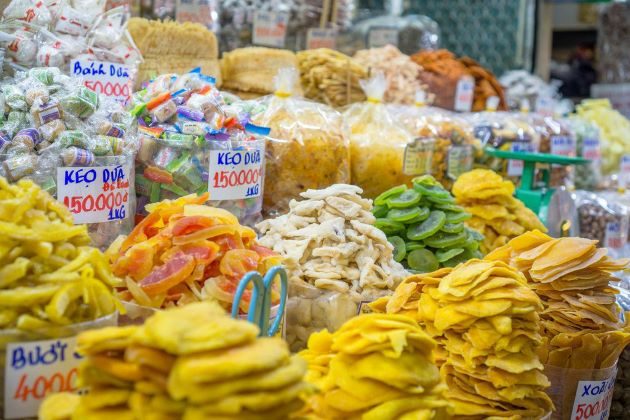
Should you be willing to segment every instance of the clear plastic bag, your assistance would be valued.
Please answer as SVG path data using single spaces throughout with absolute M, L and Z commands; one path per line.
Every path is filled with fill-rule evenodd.
M 283 69 L 278 74 L 276 81 L 276 93 L 253 102 L 253 107 L 260 107 L 264 109 L 252 116 L 254 123 L 271 129 L 266 154 L 266 180 L 263 206 L 265 214 L 273 216 L 286 212 L 290 200 L 298 197 L 300 193 L 308 189 L 321 189 L 337 183 L 348 183 L 350 179 L 350 162 L 348 136 L 348 131 L 341 114 L 328 106 L 293 96 L 295 82 L 297 75 L 294 69 Z
M 614 420 L 623 420 L 630 410 L 630 348 L 628 348 L 622 352 L 618 362 L 618 368 L 610 411 L 609 419 Z
M 350 128 L 352 183 L 361 187 L 366 197 L 374 198 L 384 191 L 394 186 L 402 184 L 410 184 L 412 178 L 418 174 L 417 169 L 405 165 L 408 146 L 412 145 L 414 138 L 403 126 L 391 117 L 382 101 L 387 85 L 385 78 L 382 74 L 378 73 L 369 80 L 360 81 L 367 96 L 367 101 L 354 104 L 344 111 L 344 117 Z
M 598 127 L 591 122 L 575 116 L 567 119 L 568 123 L 575 135 L 577 146 L 577 156 L 590 160 L 590 164 L 580 165 L 576 165 L 574 169 L 574 177 L 573 181 L 576 188 L 579 189 L 593 190 L 598 188 L 602 182 L 601 163 L 601 152 L 600 135 Z

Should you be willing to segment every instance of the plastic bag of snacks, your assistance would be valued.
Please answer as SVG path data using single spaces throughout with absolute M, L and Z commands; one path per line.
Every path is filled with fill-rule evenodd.
M 418 163 L 418 154 L 423 155 L 424 151 L 416 151 L 426 147 L 415 142 L 411 134 L 391 117 L 382 101 L 384 93 L 387 88 L 386 81 L 382 73 L 378 73 L 369 80 L 362 80 L 361 84 L 367 96 L 367 101 L 351 105 L 344 113 L 344 117 L 350 127 L 352 183 L 361 187 L 366 197 L 374 198 L 393 185 L 410 183 L 414 175 L 424 173 L 424 169 Z
M 1 99 L 4 103 L 3 121 L 0 125 L 0 174 L 14 182 L 26 177 L 31 178 L 69 207 L 73 213 L 75 223 L 87 224 L 94 244 L 99 247 L 106 247 L 120 234 L 129 232 L 133 226 L 134 198 L 129 195 L 133 190 L 133 157 L 136 147 L 135 125 L 130 114 L 113 100 L 99 95 L 83 86 L 76 80 L 61 74 L 57 68 L 34 68 L 26 72 L 18 72 L 14 78 L 7 79 L 0 83 Z
M 489 110 L 485 112 L 466 114 L 466 118 L 473 127 L 474 136 L 480 142 L 483 147 L 488 146 L 503 150 L 515 152 L 527 152 L 531 153 L 538 152 L 540 140 L 540 136 L 526 120 L 526 114 L 507 112 L 496 112 L 494 107 L 490 104 Z M 484 154 L 476 155 L 476 165 L 490 169 L 518 184 L 523 171 L 523 165 L 521 161 L 500 159 Z
M 622 257 L 628 240 L 628 232 L 630 221 L 630 209 L 622 204 L 609 199 L 606 194 L 598 194 L 585 191 L 576 191 L 574 194 L 578 214 L 580 230 L 580 236 L 589 239 L 598 240 L 601 246 L 607 248 L 613 257 Z
M 429 162 L 420 162 L 421 166 L 430 168 L 430 170 L 422 173 L 430 174 L 448 189 L 459 175 L 472 169 L 474 156 L 482 152 L 479 141 L 472 136 L 472 128 L 468 123 L 456 115 L 442 109 L 424 106 L 423 97 L 425 92 L 420 92 L 417 96 L 416 104 L 412 106 L 404 106 L 388 105 L 387 109 L 391 116 L 397 120 L 415 137 L 414 144 L 427 152 L 423 155 Z
M 138 116 L 139 128 L 139 149 L 136 159 L 136 191 L 139 202 L 138 210 L 142 212 L 146 204 L 179 197 L 194 193 L 200 194 L 210 192 L 210 204 L 233 212 L 243 224 L 252 224 L 259 221 L 262 205 L 266 130 L 248 124 L 248 116 L 236 108 L 226 106 L 219 91 L 213 86 L 213 80 L 195 70 L 183 75 L 166 74 L 158 77 L 133 96 L 136 103 L 134 114 Z
M 576 142 L 576 149 L 577 156 L 590 160 L 590 163 L 585 165 L 576 165 L 574 168 L 574 184 L 577 189 L 583 189 L 592 190 L 597 188 L 602 181 L 601 164 L 601 149 L 599 128 L 591 122 L 576 116 L 572 116 L 567 121 L 575 136 Z
M 271 128 L 266 155 L 266 180 L 263 205 L 265 214 L 273 216 L 287 211 L 290 200 L 298 197 L 300 193 L 308 189 L 324 188 L 337 183 L 346 183 L 350 181 L 350 160 L 347 128 L 341 114 L 330 107 L 293 96 L 297 75 L 295 69 L 281 69 L 276 78 L 276 93 L 252 102 L 257 109 L 251 117 L 255 124 Z

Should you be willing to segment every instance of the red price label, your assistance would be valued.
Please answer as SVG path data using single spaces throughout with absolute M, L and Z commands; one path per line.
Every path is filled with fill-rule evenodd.
M 605 380 L 593 381 L 579 381 L 576 391 L 571 420 L 585 420 L 604 419 L 608 418 L 609 411 L 613 395 L 616 372 L 613 371 L 611 377 Z
M 238 200 L 247 198 L 258 197 L 262 192 L 262 187 L 264 172 L 264 152 L 256 149 L 251 150 L 229 151 L 210 151 L 209 180 L 208 190 L 212 200 Z
M 105 210 L 109 210 L 108 220 L 117 220 L 124 219 L 126 215 L 124 204 L 128 204 L 128 192 L 112 192 L 108 193 L 101 193 L 95 197 L 92 195 L 82 196 L 64 197 L 63 201 L 65 206 L 69 208 L 71 212 L 76 214 L 95 211 L 98 212 Z
M 258 183 L 263 174 L 262 168 L 254 169 L 235 171 L 224 171 L 216 172 L 213 177 L 215 188 L 223 188 L 247 185 L 247 184 Z
M 31 398 L 37 400 L 41 400 L 51 393 L 66 392 L 72 392 L 77 391 L 76 384 L 78 376 L 78 370 L 76 367 L 65 373 L 58 372 L 48 376 L 49 375 L 30 376 L 26 373 L 21 376 L 19 383 L 15 391 L 13 398 L 24 402 Z

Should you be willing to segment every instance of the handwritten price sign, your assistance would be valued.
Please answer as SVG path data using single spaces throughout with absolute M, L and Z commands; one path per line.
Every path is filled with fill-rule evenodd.
M 114 98 L 123 104 L 127 104 L 130 99 L 132 91 L 132 81 L 127 67 L 123 65 L 115 63 L 98 61 L 92 61 L 77 59 L 71 62 L 70 74 L 74 77 L 82 78 L 86 87 L 98 93 Z
M 129 167 L 121 165 L 114 166 L 94 167 L 60 167 L 57 171 L 57 199 L 65 204 L 73 214 L 75 224 L 99 223 L 119 220 L 123 220 L 128 216 L 129 200 L 129 175 L 131 171 Z
M 333 28 L 308 28 L 307 35 L 306 48 L 309 49 L 326 48 L 335 49 L 336 43 L 337 30 Z
M 604 420 L 608 418 L 614 388 L 615 378 L 615 373 L 611 378 L 599 381 L 580 381 L 577 389 L 571 417 L 572 420 L 587 420 L 591 419 Z
M 39 406 L 47 395 L 58 392 L 72 392 L 76 391 L 77 368 L 82 357 L 74 352 L 76 337 L 23 343 L 11 343 L 7 345 L 5 369 L 4 415 L 5 419 L 36 417 Z
M 470 76 L 465 76 L 460 78 L 456 86 L 455 100 L 454 109 L 460 112 L 470 112 L 472 106 L 475 83 L 474 79 Z
M 594 161 L 599 160 L 601 157 L 600 142 L 598 138 L 585 138 L 583 141 L 582 153 L 582 157 L 589 160 Z
M 211 200 L 236 200 L 257 197 L 262 193 L 263 177 L 264 173 L 262 156 L 260 150 L 241 151 L 210 151 L 209 184 L 208 190 Z
M 289 14 L 280 12 L 270 12 L 256 11 L 254 15 L 253 28 L 253 43 L 259 45 L 283 48 L 285 44 Z

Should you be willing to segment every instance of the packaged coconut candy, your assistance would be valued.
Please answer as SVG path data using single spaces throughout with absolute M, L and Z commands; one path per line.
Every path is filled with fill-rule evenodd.
M 391 116 L 409 131 L 414 137 L 412 145 L 408 146 L 405 155 L 405 162 L 410 169 L 413 162 L 418 164 L 417 175 L 429 174 L 448 189 L 461 174 L 472 169 L 475 156 L 479 156 L 482 152 L 480 142 L 474 138 L 472 128 L 467 122 L 456 115 L 440 108 L 426 106 L 424 91 L 418 91 L 415 96 L 416 100 L 414 105 L 387 105 L 387 109 Z
M 387 240 L 385 234 L 374 226 L 375 218 L 372 214 L 372 201 L 361 197 L 361 188 L 351 185 L 337 184 L 321 190 L 308 190 L 300 194 L 303 200 L 291 200 L 288 213 L 273 219 L 267 219 L 255 226 L 262 233 L 258 243 L 271 249 L 282 257 L 289 279 L 289 297 L 287 303 L 287 336 L 292 352 L 304 348 L 310 334 L 325 328 L 332 332 L 338 329 L 346 320 L 357 315 L 363 304 L 389 293 L 407 274 L 403 267 L 393 259 L 394 248 Z
M 135 199 L 133 195 L 133 158 L 136 148 L 136 127 L 130 114 L 115 100 L 100 95 L 82 85 L 80 81 L 61 74 L 57 68 L 43 67 L 21 72 L 0 82 L 0 102 L 3 106 L 3 120 L 0 124 L 0 173 L 13 183 L 26 177 L 33 180 L 67 206 L 73 214 L 74 223 L 87 225 L 94 245 L 105 249 L 119 234 L 128 233 L 133 226 Z
M 328 106 L 303 99 L 295 96 L 294 86 L 298 76 L 295 70 L 291 68 L 280 69 L 275 79 L 276 93 L 251 102 L 258 111 L 252 112 L 252 121 L 257 125 L 271 128 L 267 144 L 264 199 L 263 208 L 266 216 L 276 216 L 289 210 L 289 201 L 296 198 L 306 189 L 321 189 L 337 183 L 346 183 L 350 181 L 350 157 L 347 128 L 341 114 Z
M 72 215 L 68 209 L 30 180 L 23 179 L 13 184 L 0 176 L 0 328 L 0 360 L 2 364 L 0 387 L 2 392 L 0 416 L 4 418 L 31 418 L 37 416 L 37 410 L 44 397 L 54 392 L 78 390 L 77 369 L 82 359 L 75 355 L 76 334 L 85 330 L 117 324 L 117 309 L 123 308 L 111 289 L 121 285 L 122 281 L 114 276 L 105 257 L 98 249 L 89 246 L 90 239 L 86 225 L 73 225 Z
M 209 200 L 206 192 L 200 196 L 193 194 L 173 200 L 166 200 L 146 206 L 147 215 L 128 236 L 120 236 L 110 247 L 106 253 L 110 261 L 113 272 L 126 280 L 118 290 L 118 295 L 139 316 L 130 318 L 142 318 L 154 312 L 145 308 L 163 309 L 174 306 L 180 306 L 204 300 L 214 300 L 226 309 L 231 310 L 235 291 L 241 278 L 248 272 L 257 271 L 264 276 L 269 269 L 282 261 L 279 255 L 258 243 L 253 229 L 240 225 L 237 218 L 227 210 L 203 205 Z M 241 313 L 247 313 L 251 295 L 246 293 L 241 301 Z M 272 294 L 272 304 L 277 304 L 281 298 L 275 284 Z
M 486 111 L 477 113 L 466 114 L 465 117 L 472 126 L 475 138 L 480 142 L 482 147 L 491 147 L 506 151 L 534 153 L 539 151 L 540 136 L 527 120 L 527 113 L 507 112 L 496 111 L 498 103 L 498 97 L 489 97 L 486 106 Z M 523 171 L 522 161 L 499 159 L 486 154 L 476 155 L 475 167 L 481 167 L 490 169 L 509 179 L 518 185 Z
M 307 365 L 299 356 L 290 354 L 287 344 L 279 337 L 259 337 L 260 330 L 253 324 L 246 321 L 232 319 L 215 302 L 200 302 L 154 314 L 141 326 L 113 327 L 83 333 L 77 338 L 78 350 L 85 359 L 79 371 L 79 377 L 89 392 L 82 395 L 64 393 L 56 394 L 45 400 L 39 412 L 39 420 L 99 419 L 146 419 L 150 418 L 199 420 L 225 418 L 252 419 L 286 419 L 305 404 L 300 397 L 313 393 L 313 386 L 304 381 Z
M 391 117 L 382 101 L 384 93 L 387 89 L 387 82 L 382 73 L 378 73 L 370 79 L 361 81 L 361 85 L 366 94 L 367 98 L 366 102 L 355 103 L 345 110 L 343 115 L 350 128 L 352 183 L 361 187 L 365 196 L 372 199 L 392 186 L 402 184 L 409 184 L 413 176 L 424 173 L 417 163 L 418 159 L 416 149 L 422 146 L 416 147 L 411 134 Z
M 195 193 L 200 195 L 208 191 L 211 199 L 210 205 L 231 211 L 242 223 L 252 225 L 261 219 L 264 180 L 265 136 L 269 130 L 249 124 L 249 115 L 238 108 L 227 105 L 214 85 L 214 78 L 201 74 L 198 68 L 186 74 L 164 74 L 149 82 L 144 89 L 134 94 L 134 105 L 133 113 L 137 116 L 139 128 L 139 147 L 136 159 L 136 194 L 138 198 L 138 213 L 142 215 L 145 205 L 167 199 L 173 199 Z

